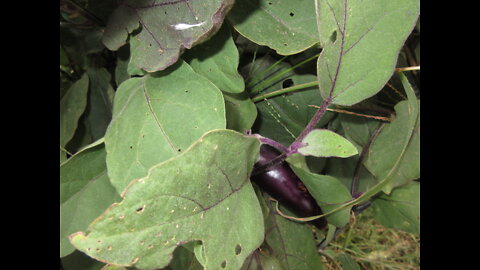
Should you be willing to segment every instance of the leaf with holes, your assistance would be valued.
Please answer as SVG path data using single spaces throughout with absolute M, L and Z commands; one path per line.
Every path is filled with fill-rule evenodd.
M 150 72 L 163 70 L 176 62 L 185 49 L 189 49 L 206 40 L 219 29 L 226 14 L 233 5 L 234 0 L 221 0 L 199 1 L 184 0 L 164 1 L 136 0 L 126 0 L 120 4 L 110 17 L 102 39 L 105 46 L 111 50 L 116 50 L 126 43 L 128 35 L 132 33 L 132 39 L 139 40 L 138 45 L 132 52 L 131 61 L 140 69 Z
M 296 0 L 294 5 L 288 0 L 244 0 L 242 1 L 236 1 L 234 7 L 227 17 L 238 32 L 248 39 L 260 45 L 264 45 L 276 50 L 278 54 L 285 55 L 290 55 L 304 51 L 318 42 L 314 2 L 310 0 Z
M 69 235 L 79 230 L 85 230 L 89 224 L 109 206 L 120 198 L 108 179 L 105 161 L 105 153 L 104 144 L 89 147 L 74 155 L 60 166 L 60 258 L 68 255 L 74 251 L 74 247 L 69 243 L 68 238 Z
M 253 137 L 248 137 L 231 130 L 215 130 L 206 133 L 182 154 L 152 167 L 146 177 L 133 181 L 122 195 L 123 199 L 120 203 L 114 204 L 90 225 L 88 233 L 80 232 L 71 235 L 70 240 L 77 249 L 100 261 L 123 266 L 134 266 L 139 269 L 154 269 L 166 266 L 172 258 L 173 251 L 179 246 L 189 242 L 198 240 L 202 241 L 206 269 L 239 269 L 248 255 L 261 245 L 264 235 L 263 217 L 258 200 L 249 179 L 251 171 L 259 153 L 260 142 Z
M 107 163 L 110 180 L 120 194 L 132 179 L 144 177 L 151 166 L 177 155 L 207 131 L 219 128 L 225 128 L 225 106 L 221 91 L 213 84 L 202 76 L 195 73 L 187 63 L 181 61 L 166 70 L 145 76 L 141 78 L 132 78 L 122 83 L 118 89 L 115 96 L 112 120 L 105 135 L 105 142 L 107 153 Z
M 270 211 L 266 221 L 266 243 L 273 249 L 273 253 L 275 257 L 285 269 L 310 270 L 318 270 L 323 269 L 321 259 L 316 249 L 311 230 L 306 224 L 298 223 L 287 219 L 279 215 L 275 210 L 274 202 L 268 201 Z M 282 211 L 288 212 L 287 210 L 283 209 Z
M 307 155 L 319 157 L 337 157 L 346 158 L 358 154 L 358 150 L 353 144 L 343 137 L 336 133 L 332 131 L 325 129 L 314 129 L 306 135 L 306 136 L 302 141 L 305 145 L 299 148 L 298 147 L 298 152 L 303 155 L 307 156 Z
M 335 97 L 332 103 L 342 105 L 353 105 L 379 92 L 391 76 L 394 70 L 399 52 L 408 36 L 414 27 L 419 15 L 419 0 L 391 1 L 376 0 L 368 1 L 352 0 L 348 1 L 326 0 L 316 0 L 318 32 L 323 49 L 317 63 L 317 71 L 320 90 L 323 97 L 327 97 L 331 93 Z

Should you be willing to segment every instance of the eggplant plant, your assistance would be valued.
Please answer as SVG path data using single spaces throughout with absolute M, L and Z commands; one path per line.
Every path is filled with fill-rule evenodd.
M 364 209 L 371 207 L 374 217 L 385 226 L 419 234 L 420 43 L 419 0 L 392 1 L 324 0 L 189 0 L 167 1 L 133 0 L 61 0 L 60 7 L 60 253 L 63 269 L 321 269 L 330 243 Z M 344 259 L 349 253 L 344 252 L 338 258 Z

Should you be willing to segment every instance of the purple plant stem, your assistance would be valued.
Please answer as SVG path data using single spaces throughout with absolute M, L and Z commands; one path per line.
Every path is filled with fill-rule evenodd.
M 323 116 L 325 114 L 326 110 L 330 105 L 332 101 L 332 93 L 330 93 L 330 94 L 327 98 L 323 100 L 321 105 L 305 128 L 301 133 L 291 145 L 289 148 L 293 151 L 296 152 L 297 149 L 298 151 L 299 146 L 298 142 L 302 142 L 305 137 L 313 130 Z

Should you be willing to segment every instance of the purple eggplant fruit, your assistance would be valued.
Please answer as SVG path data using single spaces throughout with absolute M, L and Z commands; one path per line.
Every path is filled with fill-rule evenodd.
M 294 213 L 299 217 L 305 217 L 321 215 L 322 211 L 299 178 L 295 174 L 285 161 L 273 165 L 263 170 L 257 170 L 281 154 L 280 152 L 271 146 L 262 143 L 260 151 L 259 157 L 255 165 L 251 180 L 255 182 L 261 189 L 277 200 L 282 205 Z M 326 221 L 324 217 L 309 222 L 321 230 L 327 225 Z

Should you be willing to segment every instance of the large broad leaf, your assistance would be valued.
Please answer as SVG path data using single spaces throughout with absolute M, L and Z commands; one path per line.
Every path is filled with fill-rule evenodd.
M 383 190 L 388 195 L 394 187 L 400 186 L 420 177 L 420 123 L 419 102 L 416 97 L 405 76 L 400 76 L 407 94 L 408 100 L 399 102 L 395 107 L 396 117 L 392 122 L 384 126 L 370 147 L 364 162 L 365 167 L 380 181 L 384 183 Z
M 350 201 L 352 198 L 348 189 L 338 180 L 332 176 L 326 175 L 315 174 L 295 166 L 290 166 L 296 175 L 300 178 L 316 201 L 321 208 L 324 214 L 325 214 L 339 207 L 343 203 Z M 350 208 L 348 207 L 326 216 L 328 223 L 333 225 L 336 227 L 343 227 L 348 223 L 350 216 Z
M 226 14 L 232 6 L 234 1 L 229 0 L 192 1 L 186 0 L 164 1 L 136 0 L 127 0 L 122 2 L 110 17 L 102 39 L 105 46 L 111 50 L 116 50 L 126 43 L 128 35 L 140 27 L 137 33 L 132 38 L 139 40 L 138 46 L 132 49 L 132 61 L 139 68 L 149 72 L 162 70 L 175 63 L 183 52 L 185 48 L 189 49 L 207 39 L 219 29 Z
M 76 231 L 83 230 L 110 205 L 121 198 L 110 183 L 107 174 L 105 159 L 106 156 L 103 144 L 99 145 L 94 145 L 74 155 L 60 167 L 60 257 L 63 257 L 73 252 L 75 248 L 68 242 L 68 236 Z
M 319 85 L 322 96 L 327 97 L 331 92 L 334 97 L 333 103 L 341 105 L 353 105 L 379 92 L 393 73 L 397 60 L 398 54 L 410 32 L 414 27 L 419 14 L 419 0 L 392 1 L 376 0 L 369 1 L 351 0 L 316 0 L 317 10 L 318 29 L 323 50 L 318 60 L 317 67 Z
M 62 98 L 60 102 L 60 146 L 64 148 L 67 144 L 73 137 L 78 125 L 78 122 L 81 116 L 84 112 L 87 104 L 87 96 L 89 85 L 89 79 L 86 73 L 68 89 L 66 93 Z
M 198 240 L 202 241 L 205 269 L 239 269 L 247 256 L 263 243 L 264 231 L 263 216 L 256 196 L 249 179 L 251 170 L 258 156 L 260 145 L 258 140 L 230 130 L 216 130 L 207 133 L 183 153 L 173 158 L 152 167 L 146 177 L 133 181 L 122 195 L 123 199 L 120 203 L 113 205 L 90 225 L 88 235 L 81 231 L 69 237 L 76 248 L 101 261 L 117 265 L 132 266 L 141 269 L 154 269 L 167 266 L 172 257 L 173 250 L 185 243 Z
M 110 180 L 120 194 L 132 179 L 144 176 L 150 167 L 174 156 L 182 152 L 205 132 L 217 128 L 225 128 L 225 106 L 221 91 L 209 81 L 196 73 L 185 62 L 181 61 L 169 69 L 139 78 L 132 78 L 122 83 L 115 94 L 113 117 L 105 136 L 105 142 L 107 153 L 107 163 Z
M 385 226 L 413 233 L 420 233 L 420 183 L 416 182 L 411 182 L 410 184 L 394 189 L 390 195 L 382 194 L 373 200 L 372 205 L 374 216 L 375 219 Z
M 318 42 L 314 2 L 311 0 L 296 0 L 293 5 L 290 0 L 242 0 L 235 3 L 234 7 L 227 17 L 229 21 L 233 24 L 236 30 L 245 37 L 258 44 L 267 46 L 275 50 L 278 54 L 285 55 L 289 55 L 298 53 L 307 49 Z
M 287 219 L 281 216 L 274 210 L 274 206 L 272 201 L 269 202 L 270 211 L 266 221 L 266 241 L 269 247 L 273 248 L 273 253 L 275 257 L 285 269 L 308 270 L 321 270 L 323 265 L 320 257 L 316 249 L 311 229 L 305 224 L 295 222 Z

